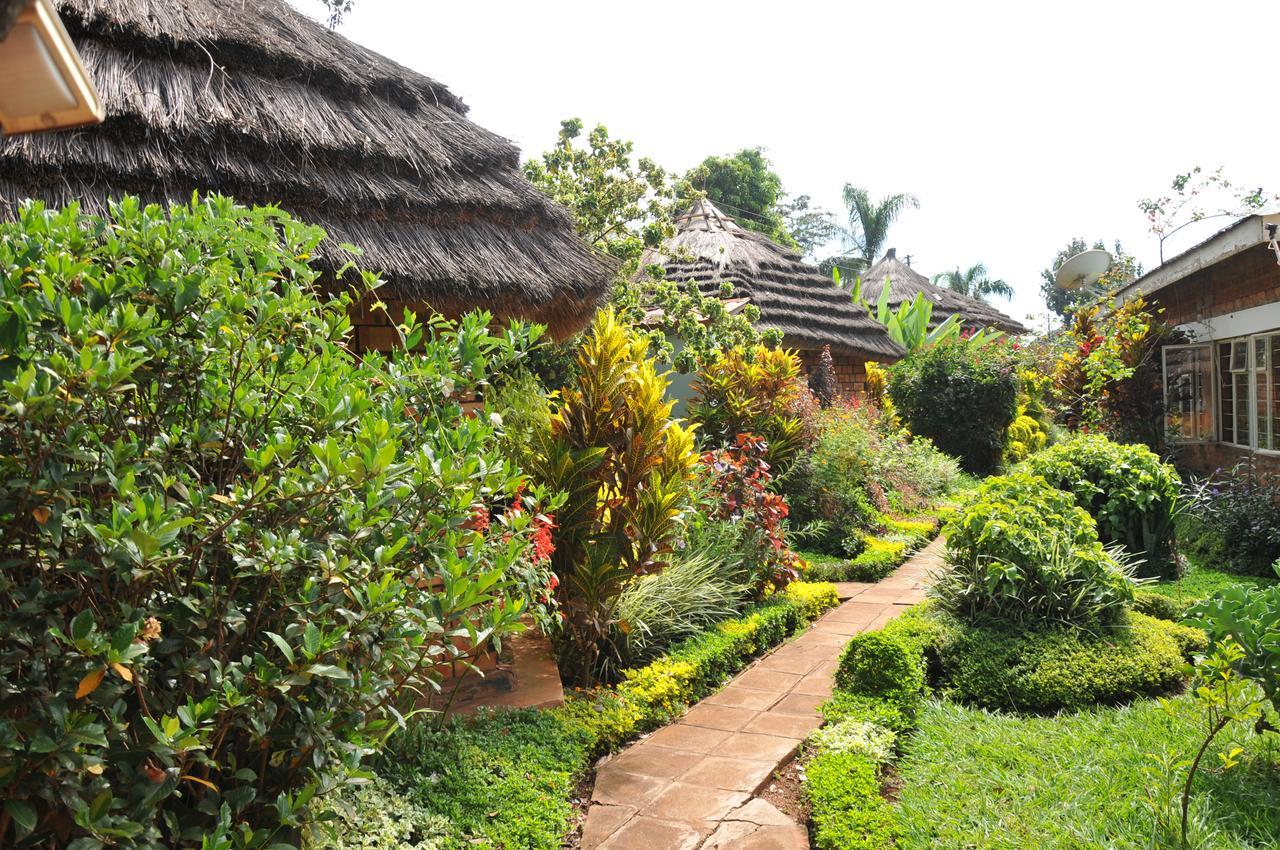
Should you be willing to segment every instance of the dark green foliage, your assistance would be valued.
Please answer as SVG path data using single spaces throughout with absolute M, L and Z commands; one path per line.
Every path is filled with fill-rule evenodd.
M 1205 566 L 1225 568 L 1244 575 L 1271 577 L 1273 563 L 1280 558 L 1280 494 L 1280 476 L 1242 464 L 1219 478 L 1199 482 L 1188 489 L 1189 510 L 1195 518 L 1204 524 L 1202 539 L 1198 542 L 1208 556 L 1214 554 L 1226 559 L 1218 562 L 1203 560 Z
M 913 716 L 920 703 L 925 688 L 925 668 L 920 646 L 913 641 L 881 631 L 859 634 L 848 643 L 840 658 L 834 682 L 838 688 L 877 698 L 893 704 L 906 716 Z
M 1069 626 L 1031 631 L 967 626 L 953 630 L 939 651 L 949 693 L 960 700 L 995 709 L 1046 712 L 1122 702 L 1142 695 L 1156 695 L 1169 692 L 1181 684 L 1185 649 L 1195 642 L 1191 629 L 1131 612 L 1115 630 L 1095 632 Z
M 1133 585 L 1125 571 L 1098 541 L 1095 522 L 1067 493 L 1050 486 L 1044 479 L 1021 472 L 986 480 L 947 526 L 947 558 L 951 567 L 930 590 L 942 608 L 959 618 L 974 622 L 1035 625 L 1051 622 L 1086 624 L 1115 620 L 1132 600 Z
M 1095 518 L 1102 543 L 1122 545 L 1134 558 L 1141 559 L 1136 572 L 1143 577 L 1173 577 L 1178 572 L 1173 548 L 1175 516 L 1181 482 L 1176 471 L 1144 445 L 1116 443 L 1099 434 L 1080 434 L 1031 456 L 1024 465 L 1028 472 L 1044 477 L 1051 485 L 1072 494 L 1077 504 Z
M 761 233 L 784 247 L 797 248 L 798 244 L 788 230 L 780 204 L 783 195 L 781 179 L 773 170 L 761 147 L 743 149 L 731 156 L 709 156 L 687 174 L 685 179 L 695 189 L 703 191 L 711 202 L 719 206 L 742 227 Z
M 880 794 L 880 782 L 877 767 L 872 760 L 858 753 L 823 752 L 813 758 L 806 766 L 807 794 L 811 805 L 816 845 L 821 850 L 880 850 L 891 846 L 898 832 L 893 808 Z
M 863 694 L 841 689 L 837 689 L 829 700 L 823 703 L 820 708 L 825 723 L 830 725 L 849 720 L 873 723 L 891 730 L 900 735 L 910 731 L 914 724 L 913 716 L 904 712 L 898 703 Z
M 1017 416 L 1018 375 L 1016 365 L 1005 345 L 976 346 L 961 339 L 917 350 L 892 367 L 889 394 L 898 412 L 913 434 L 930 439 L 938 449 L 959 459 L 964 471 L 978 475 L 990 474 L 1000 463 L 1009 426 Z
M 324 234 L 274 209 L 246 209 L 212 196 L 166 210 L 125 198 L 103 218 L 24 207 L 17 222 L 0 224 L 0 379 L 0 544 L 6 559 L 0 575 L 0 794 L 14 819 L 0 818 L 0 843 L 77 847 L 281 847 L 295 841 L 313 800 L 357 777 L 362 759 L 381 745 L 422 691 L 430 691 L 435 663 L 463 662 L 492 637 L 518 629 L 525 601 L 543 589 L 547 575 L 526 558 L 530 511 L 506 511 L 525 481 L 500 455 L 490 422 L 466 415 L 459 401 L 515 360 L 531 333 L 518 327 L 493 337 L 488 314 L 469 315 L 459 326 L 406 316 L 396 329 L 413 352 L 353 359 L 348 347 L 350 295 L 321 300 L 319 273 L 308 264 Z M 502 514 L 491 530 L 476 530 L 470 520 Z M 355 275 L 361 297 L 373 276 Z

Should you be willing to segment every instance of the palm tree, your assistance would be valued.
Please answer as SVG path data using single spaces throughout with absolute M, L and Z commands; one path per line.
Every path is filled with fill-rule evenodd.
M 843 191 L 843 198 L 848 211 L 848 222 L 847 239 L 869 266 L 881 254 L 887 241 L 888 230 L 906 208 L 919 208 L 919 201 L 914 195 L 902 193 L 886 196 L 878 202 L 873 201 L 865 189 L 846 184 Z
M 934 285 L 943 285 L 961 294 L 986 301 L 989 296 L 998 296 L 1010 300 L 1015 294 L 1013 288 L 1001 279 L 992 280 L 988 275 L 988 271 L 984 263 L 976 263 L 964 272 L 958 268 L 951 272 L 944 272 L 933 277 Z

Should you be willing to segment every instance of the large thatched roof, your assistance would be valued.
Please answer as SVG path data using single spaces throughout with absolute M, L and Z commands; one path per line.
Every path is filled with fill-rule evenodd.
M 718 295 L 722 281 L 732 283 L 735 296 L 748 298 L 760 311 L 760 327 L 782 330 L 786 346 L 815 350 L 829 343 L 834 352 L 896 361 L 905 352 L 889 338 L 884 328 L 866 313 L 852 304 L 849 293 L 836 287 L 833 281 L 814 267 L 804 263 L 800 255 L 777 244 L 761 234 L 741 227 L 707 200 L 701 200 L 676 220 L 677 232 L 660 250 L 647 250 L 641 264 L 664 266 L 667 279 L 679 282 L 696 281 L 704 294 Z
M 467 107 L 444 86 L 335 34 L 279 0 L 57 0 L 58 8 L 108 112 L 103 125 L 71 132 L 33 135 L 0 141 L 0 215 L 12 216 L 17 201 L 33 196 L 58 205 L 79 198 L 90 211 L 102 211 L 108 199 L 130 192 L 152 201 L 188 201 L 194 189 L 218 191 L 248 203 L 275 203 L 329 230 L 328 264 L 344 259 L 337 243 L 348 242 L 365 249 L 363 264 L 385 274 L 397 298 L 425 301 L 443 313 L 478 307 L 548 323 L 562 331 L 584 323 L 607 294 L 610 267 L 577 238 L 567 213 L 540 194 L 519 172 L 517 147 L 465 118 Z
M 933 303 L 931 325 L 936 326 L 954 314 L 960 314 L 966 327 L 991 327 L 1013 334 L 1024 334 L 1029 331 L 1023 324 L 985 302 L 947 288 L 935 286 L 930 280 L 897 258 L 895 249 L 890 248 L 882 259 L 861 274 L 864 297 L 873 303 L 879 298 L 886 278 L 890 279 L 890 304 L 895 307 L 905 301 L 913 300 L 920 292 Z

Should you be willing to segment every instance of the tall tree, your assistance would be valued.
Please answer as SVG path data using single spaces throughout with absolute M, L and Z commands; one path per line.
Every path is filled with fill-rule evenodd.
M 865 189 L 846 184 L 843 191 L 844 200 L 848 213 L 847 242 L 859 258 L 868 266 L 874 263 L 886 247 L 889 229 L 907 208 L 919 208 L 919 201 L 914 195 L 903 193 L 889 195 L 875 202 Z M 845 267 L 845 261 L 836 264 Z
M 740 226 L 762 233 L 782 245 L 793 248 L 800 247 L 788 230 L 780 204 L 783 197 L 781 178 L 773 170 L 761 147 L 743 149 L 729 157 L 709 156 L 685 176 L 689 185 L 734 218 Z
M 1096 300 L 1098 292 L 1111 292 L 1139 277 L 1144 270 L 1135 257 L 1124 250 L 1119 240 L 1114 240 L 1112 252 L 1112 265 L 1099 281 L 1098 286 L 1091 291 L 1078 290 L 1070 291 L 1058 287 L 1055 280 L 1055 272 L 1067 259 L 1090 248 L 1107 250 L 1104 240 L 1097 240 L 1090 246 L 1084 239 L 1076 237 L 1057 253 L 1051 265 L 1042 271 L 1041 293 L 1048 307 L 1065 320 L 1081 305 Z
M 813 206 L 809 195 L 799 195 L 790 200 L 780 204 L 779 208 L 786 223 L 787 230 L 798 245 L 798 250 L 806 257 L 812 259 L 816 257 L 817 250 L 830 243 L 840 236 L 842 230 L 833 213 L 820 207 Z
M 991 279 L 985 264 L 979 262 L 962 271 L 958 266 L 954 271 L 940 273 L 933 277 L 933 283 L 945 286 L 958 293 L 985 301 L 991 296 L 998 296 L 1010 300 L 1015 293 L 1012 287 L 1001 279 Z

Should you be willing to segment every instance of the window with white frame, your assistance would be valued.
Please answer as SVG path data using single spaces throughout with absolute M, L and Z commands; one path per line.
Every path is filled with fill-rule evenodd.
M 1243 447 L 1272 451 L 1280 450 L 1280 331 L 1215 342 L 1215 356 L 1217 372 L 1217 420 L 1219 440 Z

